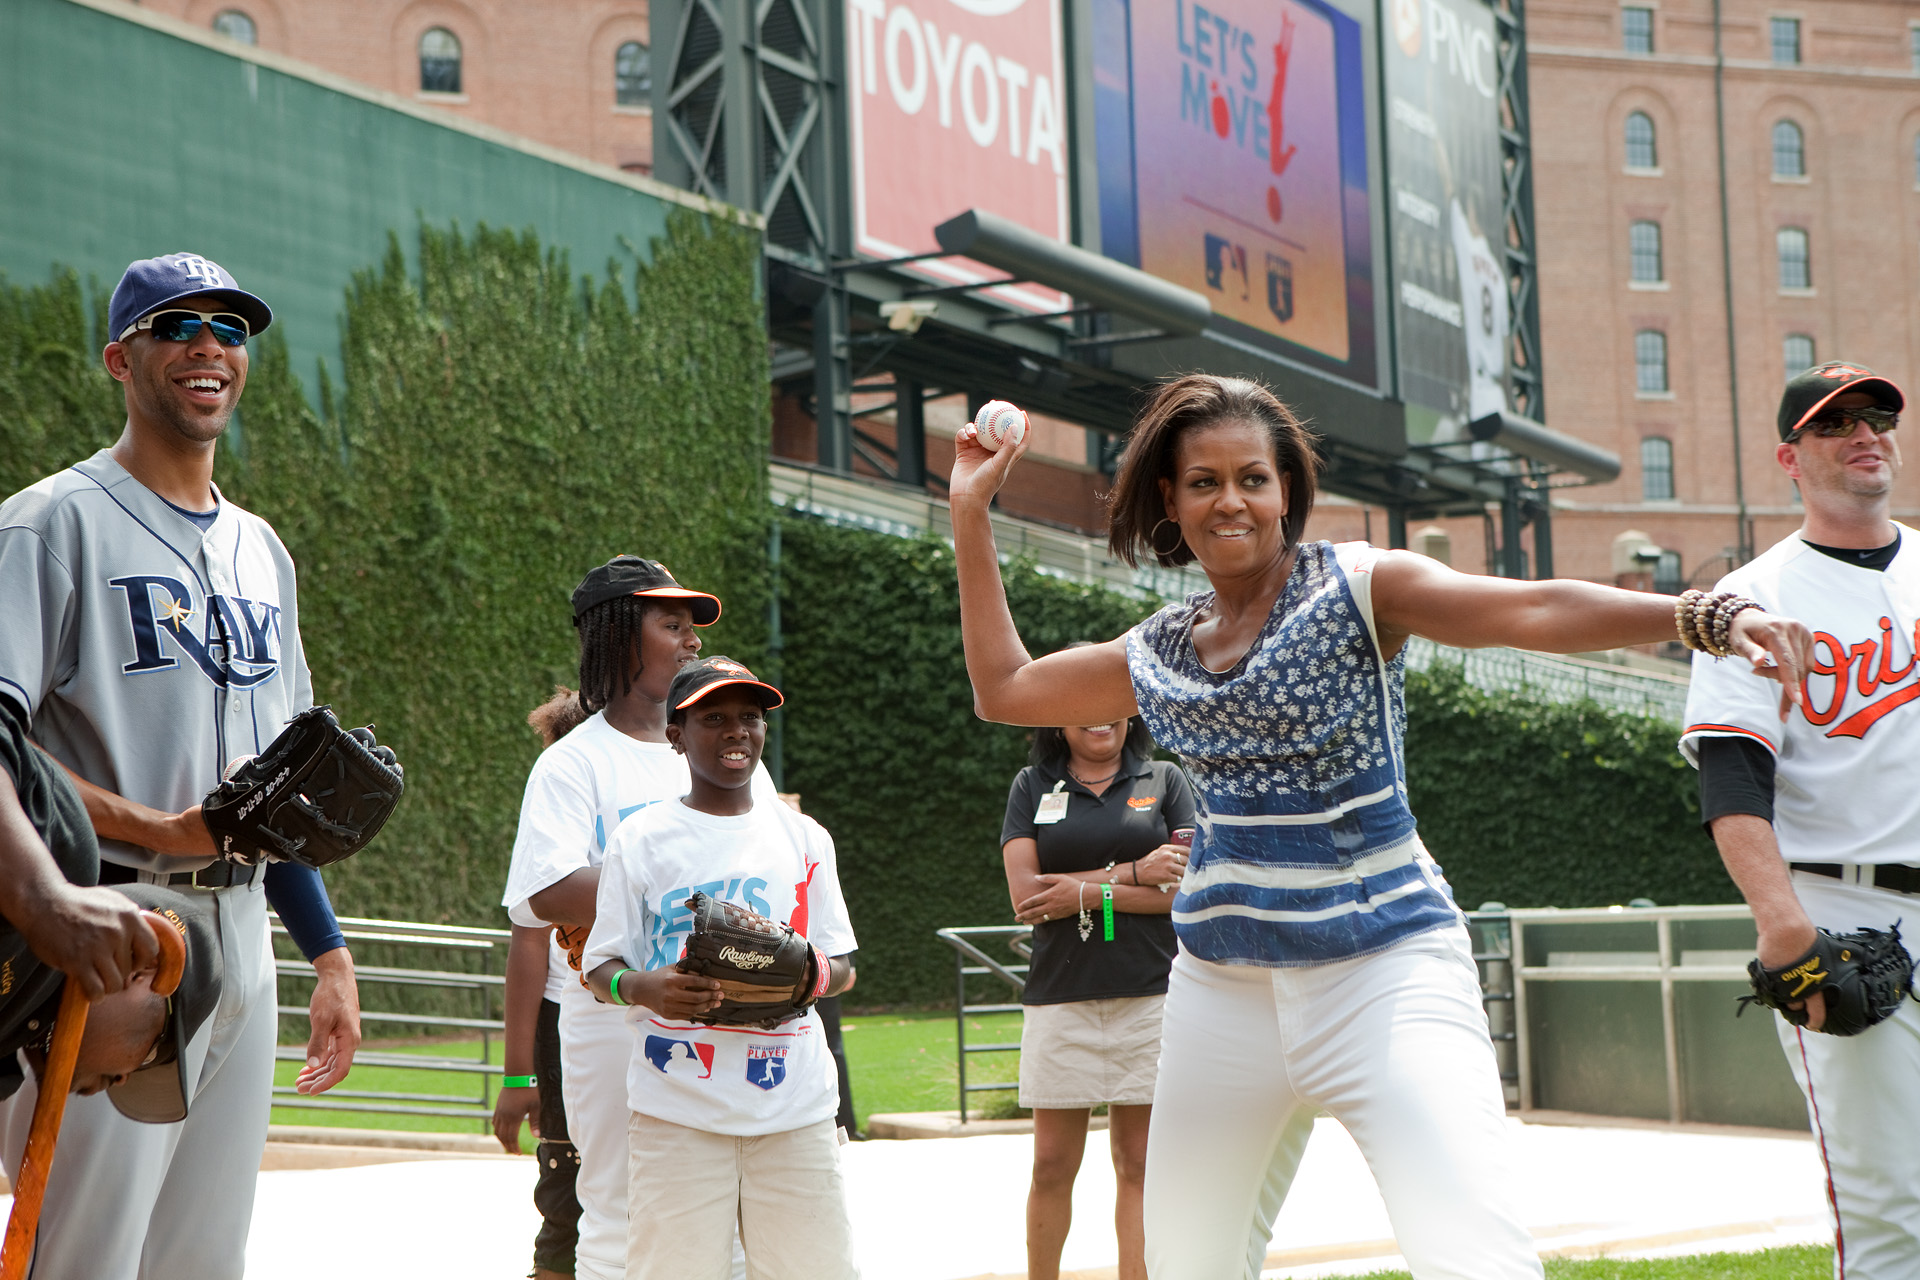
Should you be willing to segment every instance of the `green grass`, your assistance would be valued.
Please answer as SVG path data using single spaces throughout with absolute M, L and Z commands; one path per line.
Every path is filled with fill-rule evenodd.
M 1547 1280 L 1831 1280 L 1833 1273 L 1833 1251 L 1829 1245 L 1808 1245 L 1745 1253 L 1721 1253 L 1643 1260 L 1587 1259 L 1547 1259 L 1544 1264 Z M 1407 1272 L 1379 1271 L 1337 1280 L 1411 1280 Z
M 869 1115 L 880 1113 L 954 1110 L 957 1104 L 954 1016 L 938 1011 L 855 1016 L 844 1019 L 844 1038 L 859 1126 L 864 1132 Z M 271 1117 L 274 1124 L 480 1134 L 489 1131 L 482 1121 L 473 1118 L 397 1115 L 275 1106 Z M 358 1065 L 343 1084 L 323 1097 L 339 1099 L 340 1090 L 450 1095 L 458 1093 L 479 1102 L 479 1077 L 394 1067 Z M 364 1051 L 480 1060 L 480 1040 L 419 1040 L 367 1042 Z M 968 1038 L 973 1043 L 1005 1043 L 1018 1041 L 1021 1019 L 1019 1014 L 997 1014 L 969 1019 Z M 970 1054 L 969 1071 L 973 1083 L 1018 1079 L 1018 1053 Z M 969 1106 L 997 1112 L 1010 1106 L 1014 1098 L 1012 1090 L 970 1095 Z M 277 1062 L 275 1084 L 292 1085 L 300 1067 L 297 1062 Z M 491 1061 L 501 1063 L 503 1050 L 498 1037 L 493 1038 Z

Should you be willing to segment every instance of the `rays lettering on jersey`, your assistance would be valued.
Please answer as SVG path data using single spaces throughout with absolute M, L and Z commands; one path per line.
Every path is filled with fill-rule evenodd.
M 233 596 L 210 594 L 202 606 L 195 607 L 191 590 L 178 579 L 162 575 L 135 575 L 109 580 L 109 585 L 125 595 L 134 659 L 121 668 L 128 675 L 170 670 L 180 664 L 169 648 L 191 660 L 214 685 L 221 688 L 252 688 L 278 675 L 280 659 L 280 605 Z M 200 618 L 198 634 L 193 627 L 197 614 Z
M 1889 617 L 1879 618 L 1880 635 L 1851 645 L 1826 632 L 1815 631 L 1808 676 L 1802 682 L 1806 721 L 1817 727 L 1832 725 L 1825 737 L 1863 739 L 1880 720 L 1902 706 L 1920 698 L 1920 679 L 1914 679 L 1896 689 L 1890 688 L 1914 675 L 1916 668 L 1915 652 L 1920 646 L 1920 623 L 1917 627 L 1904 664 L 1894 667 L 1893 627 Z M 1867 700 L 1842 719 L 1851 692 Z M 1831 684 L 1815 689 L 1815 678 L 1831 678 Z
M 758 876 L 710 882 L 673 889 L 662 894 L 653 917 L 650 939 L 651 952 L 644 966 L 648 971 L 667 967 L 679 961 L 686 937 L 691 931 L 693 917 L 684 904 L 697 893 L 743 905 L 761 915 L 771 917 L 772 911 L 763 894 L 769 883 Z

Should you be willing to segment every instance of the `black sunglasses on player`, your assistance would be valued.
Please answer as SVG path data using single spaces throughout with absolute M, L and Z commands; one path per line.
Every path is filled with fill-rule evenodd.
M 187 310 L 161 310 L 141 319 L 120 334 L 118 340 L 123 341 L 136 331 L 147 330 L 156 340 L 166 342 L 185 342 L 195 340 L 204 325 L 210 328 L 216 341 L 226 347 L 236 347 L 246 344 L 251 331 L 243 317 L 230 313 L 216 313 L 209 315 Z
M 1876 436 L 1895 429 L 1899 422 L 1900 412 L 1882 407 L 1836 410 L 1811 419 L 1791 434 L 1788 442 L 1793 442 L 1809 432 L 1827 438 L 1842 438 L 1852 434 L 1857 424 L 1865 422 Z

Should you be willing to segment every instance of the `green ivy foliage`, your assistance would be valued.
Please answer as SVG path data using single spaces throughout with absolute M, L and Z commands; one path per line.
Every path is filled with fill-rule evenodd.
M 495 924 L 526 774 L 539 746 L 524 717 L 560 681 L 573 682 L 578 652 L 567 597 L 585 570 L 619 552 L 646 554 L 730 603 L 708 646 L 752 661 L 765 642 L 768 401 L 767 345 L 756 286 L 760 249 L 756 233 L 684 212 L 644 263 L 585 282 L 530 232 L 420 228 L 417 275 L 410 273 L 396 237 L 383 263 L 357 274 L 344 294 L 341 382 L 322 371 L 316 413 L 271 330 L 256 342 L 237 430 L 230 430 L 215 471 L 223 493 L 272 522 L 294 556 L 301 577 L 301 626 L 317 694 L 350 723 L 374 722 L 407 767 L 408 795 L 374 851 L 328 872 L 341 914 Z M 76 278 L 57 272 L 49 286 L 0 292 L 0 476 L 8 493 L 111 442 L 125 419 L 118 388 L 102 373 Z
M 1447 875 L 1460 905 L 1470 909 L 1492 899 L 1512 907 L 1613 905 L 1643 896 L 1663 905 L 1738 902 L 1739 897 L 1700 821 L 1696 774 L 1676 750 L 1679 727 L 1661 719 L 1609 711 L 1590 702 L 1566 704 L 1480 690 L 1467 684 L 1458 668 L 1443 667 L 1407 676 L 1408 727 L 1406 750 L 1410 797 L 1422 838 Z
M 781 601 L 784 643 L 786 784 L 835 838 L 841 876 L 860 950 L 859 983 L 849 1001 L 862 1005 L 951 1000 L 954 954 L 933 935 L 942 926 L 1013 923 L 998 845 L 1008 788 L 1027 758 L 1027 730 L 983 723 L 975 715 L 961 647 L 953 551 L 939 540 L 908 540 L 788 518 L 782 523 Z M 1003 572 L 1012 612 L 1030 652 L 1043 655 L 1079 639 L 1108 640 L 1137 622 L 1152 607 L 1105 589 L 1067 583 L 1017 561 Z

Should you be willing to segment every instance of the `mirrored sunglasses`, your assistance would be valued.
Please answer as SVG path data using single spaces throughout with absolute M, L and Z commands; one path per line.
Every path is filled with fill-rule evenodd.
M 251 331 L 243 317 L 230 313 L 204 314 L 187 310 L 163 310 L 142 318 L 122 332 L 117 340 L 123 341 L 136 331 L 148 330 L 156 340 L 164 342 L 186 342 L 195 340 L 204 325 L 210 327 L 216 341 L 226 347 L 236 347 L 246 344 Z
M 1824 438 L 1841 438 L 1852 434 L 1857 424 L 1865 422 L 1876 436 L 1895 429 L 1900 421 L 1898 411 L 1880 407 L 1836 410 L 1811 419 L 1789 436 L 1789 443 L 1810 432 Z

